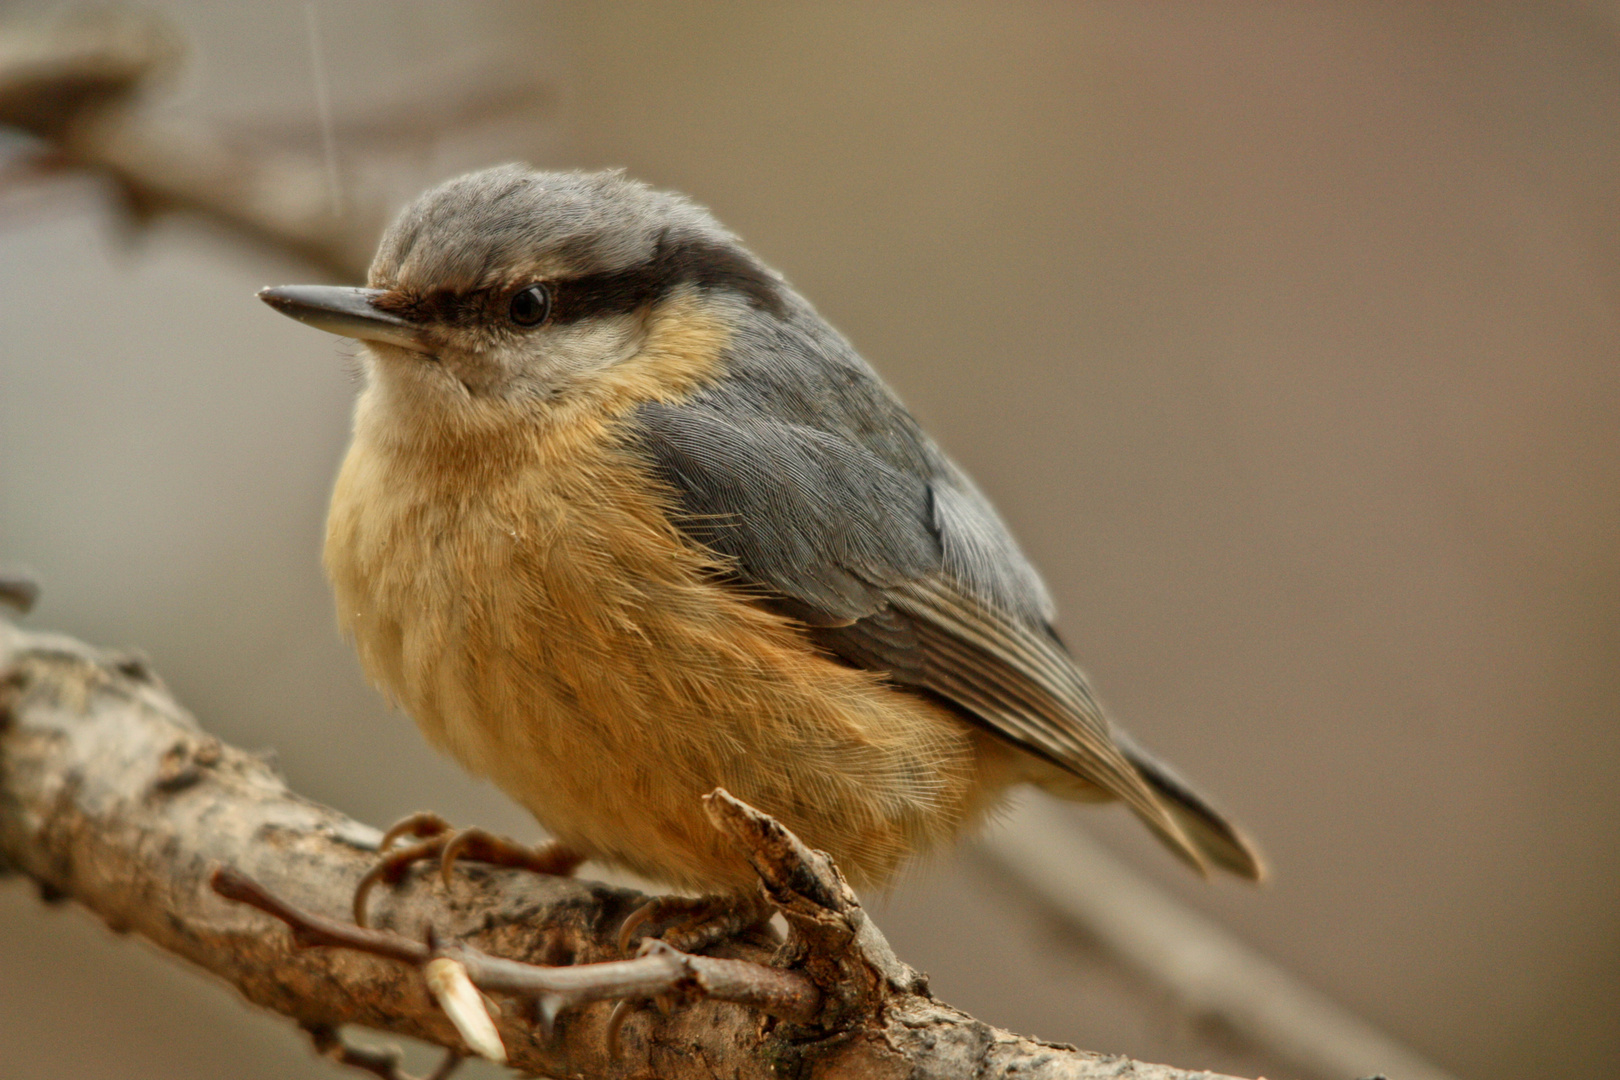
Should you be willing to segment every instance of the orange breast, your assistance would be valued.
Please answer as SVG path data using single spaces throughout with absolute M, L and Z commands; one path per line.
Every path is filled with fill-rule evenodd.
M 670 522 L 668 495 L 621 443 L 623 418 L 650 387 L 664 394 L 670 383 L 630 371 L 619 390 L 587 406 L 487 425 L 475 447 L 455 450 L 398 438 L 370 391 L 358 407 L 356 436 L 334 491 L 325 555 L 342 625 L 354 641 L 369 678 L 414 717 L 430 740 L 527 807 L 551 833 L 584 851 L 655 879 L 702 890 L 752 888 L 753 873 L 709 828 L 698 797 L 719 785 L 781 819 L 812 845 L 831 852 L 858 888 L 884 885 L 909 856 L 955 836 L 1007 782 L 1007 752 L 946 710 L 815 652 L 796 627 L 719 583 L 716 557 L 692 546 Z M 701 375 L 701 365 L 670 344 L 671 333 L 649 339 Z

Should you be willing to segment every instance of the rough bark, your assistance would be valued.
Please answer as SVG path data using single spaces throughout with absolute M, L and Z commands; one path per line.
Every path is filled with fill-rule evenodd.
M 217 869 L 231 868 L 300 910 L 344 923 L 352 887 L 374 860 L 379 832 L 291 792 L 265 761 L 207 735 L 141 660 L 98 652 L 66 637 L 28 633 L 0 622 L 0 856 L 11 870 L 33 879 L 46 899 L 79 902 L 117 930 L 136 933 L 230 983 L 250 1001 L 290 1017 L 330 1042 L 330 1030 L 351 1023 L 466 1051 L 416 965 L 350 948 L 300 946 L 282 921 L 218 895 L 210 883 Z M 821 1003 L 807 1022 L 792 1022 L 748 1006 L 686 992 L 673 1007 L 632 1009 L 619 1032 L 622 1055 L 614 1057 L 608 1035 L 611 1000 L 567 1007 L 548 1025 L 530 1000 L 498 994 L 492 1011 L 511 1064 L 529 1074 L 614 1077 L 1012 1077 L 1133 1077 L 1169 1080 L 1211 1076 L 1048 1044 L 992 1028 L 931 997 L 921 977 L 897 960 L 834 869 L 769 818 L 738 811 L 711 815 L 754 856 L 767 896 L 789 920 L 790 936 L 780 947 L 756 935 L 725 942 L 715 954 L 813 981 Z M 463 867 L 447 893 L 434 873 L 418 872 L 372 898 L 373 925 L 447 952 L 451 945 L 535 965 L 560 966 L 619 960 L 614 936 L 621 920 L 645 899 L 635 892 L 586 881 Z

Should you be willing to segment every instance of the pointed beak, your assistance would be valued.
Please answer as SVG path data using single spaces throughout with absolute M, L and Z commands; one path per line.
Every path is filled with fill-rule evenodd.
M 432 352 L 432 347 L 424 326 L 375 307 L 373 301 L 385 295 L 383 290 L 347 287 L 319 286 L 282 286 L 262 289 L 257 295 L 260 299 L 280 313 L 316 328 L 346 337 L 389 344 L 418 352 Z

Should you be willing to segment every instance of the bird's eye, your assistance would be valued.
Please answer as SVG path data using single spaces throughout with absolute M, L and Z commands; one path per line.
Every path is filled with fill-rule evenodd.
M 551 295 L 544 285 L 536 284 L 521 290 L 512 296 L 509 306 L 509 317 L 514 324 L 523 327 L 534 327 L 544 322 L 549 316 L 551 309 Z

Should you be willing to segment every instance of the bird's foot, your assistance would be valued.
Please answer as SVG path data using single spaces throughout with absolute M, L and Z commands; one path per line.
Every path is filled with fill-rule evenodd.
M 455 862 L 464 859 L 551 875 L 570 876 L 585 858 L 555 839 L 533 847 L 475 828 L 458 830 L 436 814 L 421 812 L 404 817 L 387 830 L 379 845 L 380 859 L 361 879 L 354 892 L 352 904 L 355 923 L 366 927 L 365 903 L 370 891 L 379 881 L 397 885 L 409 868 L 417 863 L 437 859 L 445 886 L 450 886 Z M 409 837 L 415 842 L 393 849 L 394 842 Z
M 617 944 L 622 956 L 643 955 L 662 948 L 669 948 L 686 953 L 700 952 L 716 943 L 748 930 L 765 927 L 775 911 L 763 898 L 731 895 L 653 897 L 626 917 L 619 930 Z M 616 1061 L 621 1055 L 620 1033 L 627 1019 L 646 1002 L 625 998 L 618 1001 L 609 1016 L 606 1037 L 610 1056 Z M 668 1012 L 671 999 L 668 994 L 652 998 L 661 1012 Z M 641 935 L 640 945 L 633 954 L 632 947 L 641 929 L 656 930 L 662 926 L 662 932 Z
M 699 897 L 667 896 L 653 898 L 633 911 L 621 924 L 617 941 L 621 954 L 629 956 L 637 936 L 654 937 L 680 952 L 698 952 L 724 939 L 767 923 L 774 910 L 763 898 L 723 894 Z M 641 934 L 643 927 L 653 930 L 663 927 L 662 932 Z

